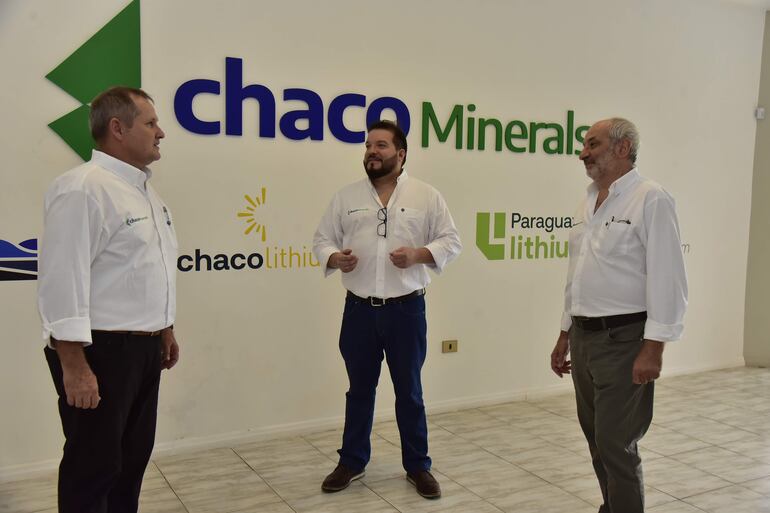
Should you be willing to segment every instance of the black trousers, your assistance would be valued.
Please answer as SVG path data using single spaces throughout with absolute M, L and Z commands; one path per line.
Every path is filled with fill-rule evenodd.
M 45 354 L 59 398 L 58 403 L 65 439 L 62 461 L 59 468 L 58 501 L 60 513 L 137 513 L 142 479 L 154 445 L 161 364 L 160 336 L 151 337 L 99 332 L 93 332 L 93 345 L 84 348 L 85 356 L 98 381 L 101 400 L 96 409 L 79 409 L 68 405 L 62 379 L 62 369 L 57 352 L 45 347 Z

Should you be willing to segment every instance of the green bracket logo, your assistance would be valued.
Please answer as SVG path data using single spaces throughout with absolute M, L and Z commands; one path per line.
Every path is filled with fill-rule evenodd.
M 489 239 L 490 233 L 490 220 L 491 214 L 486 212 L 481 212 L 476 214 L 476 245 L 488 260 L 503 260 L 505 255 L 505 243 L 491 244 Z M 496 239 L 504 239 L 506 230 L 506 214 L 497 212 L 494 215 L 494 228 L 493 237 Z
M 97 94 L 110 87 L 119 85 L 140 88 L 141 84 L 140 4 L 138 0 L 132 0 L 123 10 L 45 77 L 80 102 L 81 106 L 47 125 L 56 133 L 84 160 L 88 160 L 94 147 L 90 134 L 88 119 L 90 110 L 88 105 Z
M 558 240 L 556 234 L 551 232 L 555 229 L 569 229 L 572 225 L 572 218 L 564 216 L 560 217 L 551 216 L 547 217 L 523 217 L 518 212 L 512 213 L 510 226 L 513 231 L 509 239 L 506 233 L 508 214 L 500 212 L 491 213 L 487 212 L 476 212 L 476 246 L 488 260 L 524 260 L 553 259 L 568 258 L 569 240 Z M 544 230 L 544 232 L 530 232 L 534 230 Z

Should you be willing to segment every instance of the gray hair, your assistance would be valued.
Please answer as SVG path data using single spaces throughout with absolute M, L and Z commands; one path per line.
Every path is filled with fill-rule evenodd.
M 609 131 L 609 137 L 612 147 L 624 139 L 627 139 L 630 143 L 630 150 L 629 157 L 632 162 L 636 162 L 639 146 L 639 133 L 635 125 L 627 119 L 616 117 L 609 120 L 610 124 Z

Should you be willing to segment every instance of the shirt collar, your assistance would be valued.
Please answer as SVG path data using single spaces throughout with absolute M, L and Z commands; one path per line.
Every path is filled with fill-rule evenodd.
M 91 161 L 94 162 L 103 168 L 113 173 L 125 181 L 142 189 L 146 189 L 146 182 L 152 175 L 151 169 L 147 168 L 141 170 L 106 153 L 93 149 Z
M 397 178 L 397 185 L 403 181 L 407 180 L 408 179 L 408 175 L 406 171 L 402 169 L 402 171 L 398 177 Z M 363 179 L 366 183 L 368 183 L 369 188 L 375 195 L 376 197 L 376 190 L 371 180 L 367 177 Z
M 622 193 L 639 180 L 642 179 L 635 165 L 631 170 L 613 182 L 609 187 L 609 196 L 618 195 Z M 598 187 L 595 182 L 591 182 L 587 188 L 588 194 L 598 192 Z

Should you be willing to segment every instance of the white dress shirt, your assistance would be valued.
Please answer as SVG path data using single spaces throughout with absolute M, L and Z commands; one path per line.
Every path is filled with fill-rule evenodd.
M 140 170 L 107 154 L 94 150 L 91 160 L 57 178 L 50 187 L 45 198 L 45 230 L 41 245 L 38 296 L 44 338 L 91 343 L 91 330 L 157 331 L 173 324 L 176 310 L 175 276 L 178 247 L 170 211 L 147 181 L 151 175 L 150 169 Z
M 608 196 L 595 213 L 594 210 L 599 190 L 593 182 L 588 188 L 588 192 L 575 217 L 576 225 L 571 229 L 569 239 L 569 265 L 561 329 L 567 331 L 571 325 L 571 316 L 600 317 L 646 311 L 648 316 L 644 332 L 644 338 L 663 342 L 678 340 L 683 330 L 683 319 L 687 303 L 687 283 L 674 200 L 660 185 L 639 175 L 635 167 L 610 185 Z
M 342 283 L 346 289 L 361 297 L 391 298 L 405 295 L 427 286 L 431 280 L 426 267 L 431 267 L 437 274 L 460 253 L 462 248 L 458 233 L 445 201 L 438 191 L 426 183 L 409 177 L 404 170 L 398 178 L 397 184 L 387 206 L 386 238 L 377 234 L 385 232 L 377 213 L 383 207 L 376 190 L 368 177 L 347 186 L 335 195 L 325 213 L 314 236 L 313 251 L 327 277 L 336 270 L 328 267 L 329 256 L 348 248 L 359 259 L 354 271 L 342 274 Z M 389 253 L 401 247 L 428 248 L 436 264 L 428 265 L 417 264 L 405 269 L 398 268 L 389 260 Z

